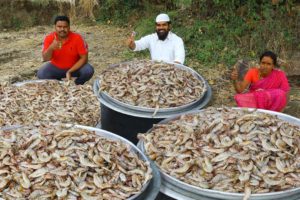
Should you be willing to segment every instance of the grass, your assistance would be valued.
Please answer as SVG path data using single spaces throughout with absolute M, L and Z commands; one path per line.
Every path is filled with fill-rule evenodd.
M 72 18 L 76 18 L 78 14 L 77 13 L 78 11 L 76 10 L 79 10 L 82 17 L 87 17 L 90 19 L 95 20 L 95 17 L 93 12 L 96 6 L 100 5 L 99 4 L 97 0 L 78 0 L 80 1 L 72 0 L 28 0 L 35 4 L 39 4 L 41 6 L 45 7 L 52 3 L 58 5 L 58 6 L 60 9 L 60 13 L 66 14 Z M 66 9 L 66 5 L 70 6 L 69 7 L 67 13 L 65 11 Z
M 284 59 L 289 57 L 291 51 L 300 51 L 300 31 L 299 27 L 300 15 L 299 9 L 294 9 L 293 5 L 297 5 L 295 0 L 279 1 L 275 5 L 268 1 L 262 1 L 250 0 L 246 1 L 234 0 L 173 0 L 175 1 L 167 0 L 160 1 L 154 0 L 126 0 L 122 1 L 112 0 L 107 1 L 93 0 L 27 0 L 46 8 L 50 4 L 56 4 L 60 9 L 60 13 L 68 14 L 73 19 L 80 16 L 86 18 L 119 26 L 124 26 L 138 32 L 137 39 L 143 36 L 154 32 L 154 20 L 157 14 L 161 12 L 165 12 L 169 14 L 172 20 L 173 32 L 182 37 L 185 43 L 187 64 L 193 60 L 197 60 L 202 66 L 212 67 L 221 64 L 229 68 L 240 58 L 251 60 L 257 60 L 260 53 L 267 49 L 272 50 L 278 54 L 280 58 Z M 134 53 L 125 51 L 125 57 L 130 59 L 136 56 L 142 58 L 149 57 L 148 52 L 138 53 Z M 22 27 L 22 21 L 18 18 L 14 17 L 11 22 L 18 27 Z M 159 3 L 159 5 L 153 5 Z
M 266 50 L 271 50 L 277 53 L 280 58 L 287 59 L 291 51 L 299 51 L 300 42 L 299 33 L 300 30 L 297 24 L 300 19 L 300 12 L 291 12 L 294 1 L 279 1 L 276 5 L 269 1 L 264 1 L 260 3 L 254 0 L 244 1 L 227 0 L 221 1 L 210 1 L 211 7 L 203 1 L 193 1 L 199 3 L 199 12 L 193 13 L 192 1 L 186 0 L 175 0 L 174 3 L 175 8 L 169 9 L 160 7 L 156 10 L 145 6 L 140 12 L 140 19 L 133 24 L 133 29 L 139 33 L 137 39 L 147 34 L 154 32 L 154 19 L 157 14 L 165 10 L 170 16 L 172 20 L 173 32 L 182 37 L 185 43 L 186 51 L 186 60 L 187 64 L 193 60 L 197 60 L 202 66 L 212 67 L 221 64 L 229 68 L 239 59 L 255 60 L 256 61 L 261 53 Z M 115 24 L 126 24 L 127 17 L 119 19 L 111 15 L 111 19 L 116 21 Z M 145 54 L 136 54 L 134 55 L 143 57 Z M 130 53 L 126 56 L 132 56 Z M 204 2 L 202 6 L 201 2 Z

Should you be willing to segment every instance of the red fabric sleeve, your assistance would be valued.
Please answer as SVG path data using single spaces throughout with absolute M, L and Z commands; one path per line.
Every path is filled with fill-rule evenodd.
M 48 49 L 48 48 L 54 39 L 54 34 L 56 33 L 52 33 L 48 34 L 45 38 L 43 43 L 43 47 L 42 52 L 43 52 Z
M 86 55 L 88 52 L 88 46 L 87 44 L 81 35 L 78 35 L 77 41 L 78 39 L 78 45 L 75 47 L 77 47 L 77 51 L 79 55 Z
M 249 69 L 244 78 L 244 80 L 249 81 L 247 82 L 253 83 L 257 81 L 258 81 L 258 69 L 256 68 L 252 68 L 250 69 Z

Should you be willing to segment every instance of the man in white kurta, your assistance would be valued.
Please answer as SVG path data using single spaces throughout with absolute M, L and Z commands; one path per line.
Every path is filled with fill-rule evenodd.
M 183 64 L 185 59 L 185 52 L 184 47 L 183 40 L 174 33 L 170 31 L 171 29 L 171 22 L 169 16 L 166 14 L 159 14 L 156 18 L 156 33 L 151 34 L 141 38 L 140 40 L 134 41 L 134 34 L 128 40 L 128 44 L 129 48 L 135 51 L 139 51 L 149 49 L 151 56 L 152 60 L 162 61 L 174 63 L 178 63 Z

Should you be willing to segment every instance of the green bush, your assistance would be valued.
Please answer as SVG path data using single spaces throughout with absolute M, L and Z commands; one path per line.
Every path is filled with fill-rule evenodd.
M 110 0 L 101 2 L 102 19 L 110 19 L 114 20 L 116 24 L 127 25 L 128 20 L 134 16 L 139 16 L 134 24 L 134 29 L 139 33 L 137 38 L 150 33 L 154 32 L 154 19 L 157 14 L 161 12 L 165 12 L 169 14 L 172 20 L 173 31 L 177 34 L 182 37 L 185 43 L 187 55 L 187 62 L 190 60 L 197 60 L 204 65 L 211 66 L 221 63 L 231 67 L 239 58 L 256 59 L 261 52 L 267 49 L 272 50 L 277 53 L 282 57 L 287 56 L 286 52 L 293 50 L 299 51 L 300 45 L 299 32 L 300 30 L 297 24 L 300 20 L 300 13 L 292 9 L 296 4 L 296 0 L 280 0 L 276 3 L 272 4 L 270 0 L 172 0 L 162 0 L 124 1 Z M 140 54 L 142 58 L 146 54 Z

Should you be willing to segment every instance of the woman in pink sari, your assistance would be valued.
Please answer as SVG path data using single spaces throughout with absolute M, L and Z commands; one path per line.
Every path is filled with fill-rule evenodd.
M 284 72 L 274 67 L 277 65 L 277 55 L 270 51 L 266 51 L 261 55 L 260 60 L 260 66 L 257 68 L 251 68 L 245 76 L 243 81 L 237 81 L 238 77 L 238 73 L 236 69 L 234 69 L 231 75 L 235 89 L 237 93 L 234 98 L 238 106 L 241 107 L 257 108 L 276 111 L 281 112 L 287 104 L 287 99 L 288 93 L 290 89 L 287 78 Z M 250 90 L 244 93 L 243 93 L 247 87 Z

